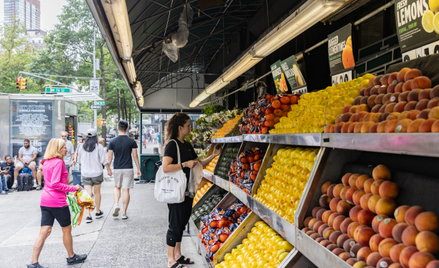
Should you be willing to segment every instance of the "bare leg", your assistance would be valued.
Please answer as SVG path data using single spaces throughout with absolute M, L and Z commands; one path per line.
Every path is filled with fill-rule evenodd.
M 118 205 L 120 198 L 121 193 L 121 189 L 115 186 L 114 189 L 114 202 L 117 206 Z
M 90 185 L 84 185 L 84 188 L 89 195 L 91 196 L 92 194 L 92 186 Z M 90 217 L 90 211 L 88 208 L 86 211 L 88 217 Z
M 22 168 L 18 166 L 16 168 L 15 166 L 14 177 L 14 183 L 17 183 L 18 176 L 20 171 Z
M 176 258 L 175 260 L 174 253 L 175 247 L 173 247 L 167 246 L 168 263 L 168 267 L 170 267 L 176 263 Z
M 177 242 L 176 245 L 174 252 L 175 259 L 177 260 L 182 256 L 181 249 L 181 242 Z M 191 264 L 194 263 L 191 259 Z
M 72 230 L 72 226 L 70 225 L 66 227 L 62 227 L 63 235 L 63 242 L 68 254 L 69 259 L 70 258 L 74 256 L 73 245 L 73 241 L 71 232 Z
M 38 170 L 37 173 L 37 177 L 38 185 L 42 185 L 42 178 L 43 174 L 41 170 Z
M 123 189 L 123 208 L 122 213 L 126 213 L 128 205 L 130 200 L 130 196 L 129 189 Z
M 98 213 L 100 212 L 101 196 L 101 184 L 97 185 L 94 185 L 94 189 L 93 190 L 95 195 L 94 199 L 95 203 L 96 211 Z
M 34 244 L 31 262 L 31 264 L 38 262 L 39 256 L 44 245 L 45 241 L 50 234 L 51 234 L 52 226 L 42 226 L 40 230 L 39 234 Z
M 33 180 L 36 180 L 36 166 L 34 165 L 32 165 L 28 168 L 30 168 L 32 172 Z

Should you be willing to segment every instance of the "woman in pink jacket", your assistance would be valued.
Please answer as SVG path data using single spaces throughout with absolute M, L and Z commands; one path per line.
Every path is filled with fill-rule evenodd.
M 83 188 L 79 185 L 73 186 L 68 186 L 68 173 L 63 160 L 67 153 L 67 149 L 64 140 L 60 139 L 51 139 L 48 145 L 44 155 L 45 162 L 43 172 L 45 180 L 45 186 L 42 193 L 40 205 L 42 214 L 41 219 L 41 228 L 38 236 L 34 244 L 31 264 L 26 267 L 31 268 L 43 268 L 38 262 L 40 253 L 48 236 L 50 235 L 55 218 L 62 228 L 64 245 L 68 253 L 67 264 L 70 265 L 84 262 L 88 255 L 76 255 L 73 250 L 72 230 L 70 212 L 66 199 L 66 192 L 72 192 L 79 191 Z

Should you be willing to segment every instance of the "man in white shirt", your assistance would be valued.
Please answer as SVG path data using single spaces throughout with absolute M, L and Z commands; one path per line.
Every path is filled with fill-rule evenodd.
M 68 134 L 66 131 L 62 131 L 60 134 L 62 139 L 66 142 L 67 152 L 66 157 L 65 155 L 64 160 L 66 167 L 67 171 L 69 172 L 70 167 L 73 165 L 72 156 L 75 152 L 73 144 L 68 140 L 67 141 Z
M 17 162 L 14 173 L 14 183 L 12 187 L 12 189 L 16 189 L 18 186 L 17 182 L 18 176 L 22 168 L 27 168 L 31 169 L 33 178 L 33 188 L 37 188 L 36 181 L 36 164 L 35 160 L 36 160 L 38 154 L 38 150 L 34 147 L 30 145 L 30 141 L 29 139 L 25 139 L 23 144 L 24 146 L 19 149 L 18 161 Z

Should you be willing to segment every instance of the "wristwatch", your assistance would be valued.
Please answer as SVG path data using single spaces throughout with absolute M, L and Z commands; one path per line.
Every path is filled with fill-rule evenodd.
M 185 168 L 186 167 L 185 163 L 182 163 L 182 167 Z

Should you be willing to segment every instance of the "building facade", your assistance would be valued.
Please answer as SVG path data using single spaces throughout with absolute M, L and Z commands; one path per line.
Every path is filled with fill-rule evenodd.
M 21 23 L 24 23 L 26 30 L 40 30 L 40 0 L 4 0 L 4 20 L 6 24 L 12 24 L 16 18 L 20 20 Z

